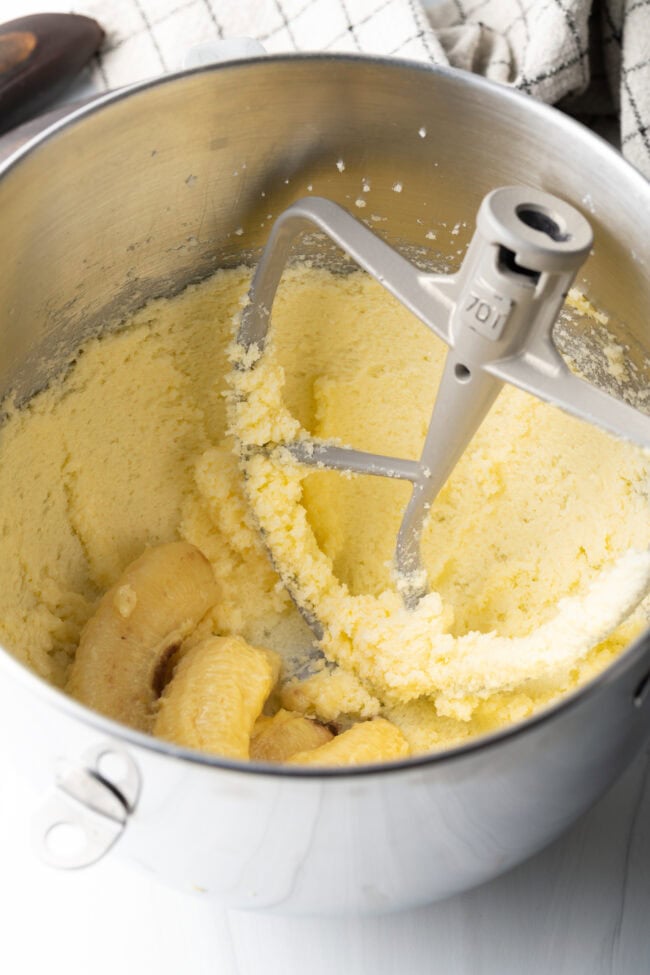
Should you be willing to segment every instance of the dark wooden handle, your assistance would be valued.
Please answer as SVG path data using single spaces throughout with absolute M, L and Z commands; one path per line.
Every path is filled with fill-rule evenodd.
M 17 19 L 0 26 L 0 133 L 8 130 L 36 113 L 56 98 L 62 89 L 69 84 L 100 48 L 104 35 L 102 28 L 93 20 L 84 16 L 67 14 L 40 14 Z

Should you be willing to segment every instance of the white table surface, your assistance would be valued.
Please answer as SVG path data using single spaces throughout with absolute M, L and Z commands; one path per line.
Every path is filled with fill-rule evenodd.
M 563 839 L 512 872 L 476 890 L 420 910 L 374 918 L 329 920 L 290 918 L 224 910 L 210 902 L 160 886 L 112 856 L 86 871 L 58 872 L 38 862 L 28 841 L 28 813 L 32 806 L 31 797 L 0 753 L 0 971 L 6 975 L 151 975 L 209 975 L 430 975 L 648 975 L 650 971 L 650 748 L 603 799 Z
M 28 842 L 28 816 L 33 800 L 7 761 L 0 742 L 0 974 L 5 975 L 181 975 L 367 975 L 600 975 L 650 975 L 650 747 L 611 790 L 570 832 L 544 852 L 503 877 L 476 890 L 420 910 L 376 918 L 328 920 L 288 918 L 222 910 L 218 905 L 160 886 L 112 856 L 87 871 L 60 873 L 38 862 Z M 83 77 L 71 94 L 75 99 L 90 92 Z M 25 14 L 42 5 L 25 0 Z M 48 9 L 68 9 L 69 4 L 56 1 Z

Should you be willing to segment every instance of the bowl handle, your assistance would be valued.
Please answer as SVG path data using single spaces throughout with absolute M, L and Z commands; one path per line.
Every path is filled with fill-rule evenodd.
M 76 761 L 62 763 L 57 771 L 55 786 L 44 799 L 33 815 L 31 825 L 32 843 L 41 859 L 49 865 L 61 869 L 77 869 L 95 864 L 110 850 L 125 830 L 129 817 L 135 810 L 140 793 L 141 777 L 137 766 L 131 755 L 116 742 L 104 741 L 89 749 Z

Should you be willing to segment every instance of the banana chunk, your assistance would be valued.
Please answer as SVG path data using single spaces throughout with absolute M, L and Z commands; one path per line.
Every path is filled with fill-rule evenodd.
M 327 727 L 298 713 L 281 709 L 271 719 L 263 715 L 256 723 L 251 741 L 250 756 L 253 760 L 272 762 L 283 762 L 296 753 L 315 749 L 331 740 L 334 736 Z
M 377 716 L 382 708 L 379 700 L 373 697 L 352 673 L 337 667 L 324 669 L 301 680 L 295 679 L 284 685 L 281 692 L 281 702 L 284 708 L 302 713 L 326 722 L 334 722 L 342 718 L 367 719 Z
M 338 767 L 358 765 L 394 760 L 407 757 L 410 751 L 407 741 L 397 727 L 383 718 L 378 718 L 365 722 L 361 722 L 317 748 L 295 754 L 288 759 L 288 764 Z
M 280 657 L 271 651 L 253 647 L 237 636 L 210 638 L 192 648 L 181 660 L 159 703 L 159 709 L 153 730 L 155 735 L 178 744 L 230 758 L 249 759 L 250 741 L 254 726 L 279 675 Z
M 186 542 L 174 542 L 149 549 L 126 568 L 119 580 L 102 598 L 95 613 L 84 627 L 67 687 L 68 692 L 85 705 L 139 730 L 150 731 L 153 719 L 155 702 L 159 696 L 163 676 L 172 656 L 218 598 L 218 588 L 211 565 L 198 548 Z

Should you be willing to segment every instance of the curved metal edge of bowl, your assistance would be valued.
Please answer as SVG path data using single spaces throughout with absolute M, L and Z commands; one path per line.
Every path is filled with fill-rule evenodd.
M 192 763 L 247 775 L 276 776 L 317 780 L 382 775 L 388 772 L 410 772 L 426 766 L 439 765 L 497 747 L 506 740 L 523 737 L 599 692 L 604 685 L 615 682 L 621 674 L 646 654 L 650 657 L 650 626 L 609 665 L 588 681 L 531 717 L 490 734 L 480 736 L 467 743 L 437 752 L 425 753 L 401 761 L 343 768 L 294 768 L 263 763 L 232 761 L 191 749 L 184 748 L 135 730 L 89 709 L 37 675 L 0 645 L 0 668 L 55 708 L 103 733 L 156 753 Z M 177 79 L 191 75 L 233 70 L 258 64 L 292 61 L 372 63 L 388 70 L 408 69 L 412 71 L 438 75 L 477 89 L 487 89 L 506 103 L 524 105 L 533 117 L 550 118 L 569 134 L 579 131 L 582 138 L 590 142 L 596 156 L 604 156 L 621 167 L 641 197 L 646 196 L 650 206 L 650 183 L 605 140 L 569 116 L 520 92 L 471 73 L 448 67 L 401 59 L 359 55 L 305 54 L 275 55 L 229 61 L 182 71 L 144 81 L 101 95 L 46 127 L 0 163 L 0 180 L 25 157 L 62 132 L 114 103 L 154 87 L 174 83 Z
M 275 764 L 237 761 L 183 747 L 134 729 L 94 711 L 44 680 L 0 645 L 0 672 L 4 671 L 45 702 L 73 719 L 77 719 L 102 733 L 154 752 L 194 764 L 218 768 L 247 775 L 281 776 L 316 779 L 379 775 L 388 772 L 408 772 L 433 765 L 439 765 L 490 750 L 511 739 L 525 737 L 558 716 L 575 708 L 589 698 L 597 696 L 603 688 L 617 682 L 622 675 L 644 657 L 648 656 L 648 674 L 641 679 L 641 685 L 650 677 L 650 627 L 634 641 L 610 664 L 588 681 L 530 717 L 491 733 L 479 736 L 466 743 L 443 750 L 420 754 L 400 761 L 339 768 L 295 768 Z M 631 696 L 630 707 L 636 706 Z
M 145 80 L 104 93 L 75 109 L 73 104 L 69 113 L 48 125 L 7 157 L 0 165 L 0 179 L 24 157 L 69 127 L 110 105 L 155 87 L 171 84 L 183 77 L 240 69 L 258 64 L 294 62 L 372 64 L 387 70 L 408 70 L 417 73 L 437 75 L 476 90 L 488 90 L 497 98 L 520 107 L 525 106 L 528 113 L 541 119 L 547 118 L 566 130 L 567 136 L 579 132 L 582 139 L 586 139 L 598 156 L 603 156 L 624 170 L 627 178 L 636 184 L 633 189 L 650 200 L 650 182 L 612 146 L 603 138 L 569 115 L 518 90 L 467 71 L 443 65 L 432 64 L 397 58 L 355 54 L 335 54 L 314 52 L 306 53 L 268 55 L 251 58 L 237 59 L 175 72 Z

